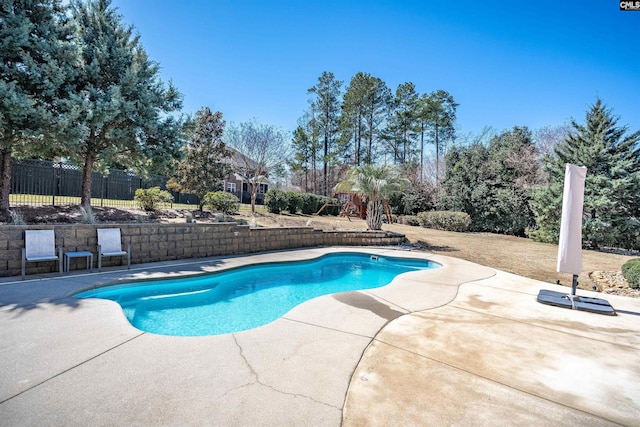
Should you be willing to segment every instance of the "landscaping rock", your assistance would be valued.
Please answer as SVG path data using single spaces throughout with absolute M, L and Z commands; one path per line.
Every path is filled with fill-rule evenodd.
M 623 276 L 621 271 L 594 271 L 589 273 L 589 277 L 595 285 L 597 292 L 600 292 L 604 294 L 609 294 L 625 296 L 629 297 L 640 298 L 640 289 L 633 289 L 629 287 L 627 281 Z

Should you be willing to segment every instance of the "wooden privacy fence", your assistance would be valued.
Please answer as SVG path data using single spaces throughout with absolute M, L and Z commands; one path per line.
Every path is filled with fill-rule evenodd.
M 29 160 L 14 160 L 12 166 L 11 191 L 10 204 L 14 206 L 23 205 L 61 205 L 76 204 L 80 201 L 82 181 L 82 170 L 75 166 L 67 163 L 28 159 Z M 166 188 L 167 178 L 159 175 L 151 175 L 147 177 L 141 177 L 130 171 L 126 171 L 111 169 L 107 176 L 97 172 L 92 172 L 92 186 L 91 190 L 92 204 L 99 206 L 122 207 L 130 206 L 137 189 L 145 189 L 157 186 L 170 192 L 174 197 L 174 203 L 198 205 L 198 198 L 194 195 L 174 192 Z

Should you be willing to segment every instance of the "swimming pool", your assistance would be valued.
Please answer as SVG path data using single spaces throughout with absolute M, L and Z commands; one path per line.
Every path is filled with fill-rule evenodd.
M 144 331 L 163 335 L 180 336 L 202 336 L 236 332 L 261 326 L 279 318 L 295 306 L 318 296 L 340 292 L 377 288 L 388 284 L 398 275 L 406 272 L 439 267 L 437 263 L 427 260 L 380 256 L 360 253 L 339 253 L 326 255 L 313 260 L 252 265 L 194 277 L 146 282 L 133 282 L 89 290 L 76 294 L 75 298 L 99 298 L 111 300 L 120 304 L 126 317 L 133 326 Z

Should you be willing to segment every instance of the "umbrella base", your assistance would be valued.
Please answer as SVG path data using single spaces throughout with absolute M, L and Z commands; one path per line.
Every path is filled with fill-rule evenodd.
M 615 311 L 608 301 L 598 298 L 584 297 L 548 290 L 540 290 L 537 299 L 538 302 L 549 305 L 595 313 L 609 315 L 616 315 Z

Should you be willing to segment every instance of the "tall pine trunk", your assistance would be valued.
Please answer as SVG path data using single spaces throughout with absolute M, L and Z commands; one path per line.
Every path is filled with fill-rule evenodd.
M 317 157 L 317 148 L 313 148 L 312 153 L 312 165 L 311 170 L 312 176 L 311 174 L 312 179 L 313 191 L 314 194 L 318 194 L 317 187 L 317 161 L 316 163 Z M 316 142 L 313 146 L 317 146 Z
M 9 150 L 1 150 L 1 162 L 0 169 L 1 167 L 0 175 L 2 180 L 0 194 L 0 211 L 5 212 L 9 210 L 10 206 L 9 200 L 11 187 L 11 179 L 12 157 L 12 152 Z
M 423 168 L 424 156 L 424 121 L 421 121 L 421 134 L 420 155 L 420 183 L 424 182 L 423 181 L 423 174 L 424 166 Z
M 373 137 L 371 132 L 370 138 L 369 136 L 368 147 L 366 164 L 373 164 L 372 153 Z
M 383 204 L 381 199 L 376 199 L 370 200 L 367 206 L 367 217 L 366 221 L 369 230 L 381 230 L 382 220 Z
M 323 174 L 323 195 L 328 196 L 328 149 L 329 144 L 328 137 L 327 133 L 325 133 L 324 142 Z
M 91 205 L 92 174 L 93 168 L 96 158 L 95 154 L 89 152 L 85 157 L 85 161 L 84 165 L 82 178 L 81 197 L 81 206 L 86 209 L 90 209 Z
M 440 186 L 439 185 L 439 134 L 438 125 L 436 122 L 435 127 L 435 138 L 436 158 L 436 187 Z

